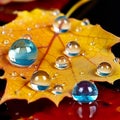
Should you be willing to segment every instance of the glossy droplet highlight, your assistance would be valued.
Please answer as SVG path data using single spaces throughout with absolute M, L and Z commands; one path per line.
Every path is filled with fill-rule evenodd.
M 90 103 L 96 100 L 98 96 L 98 90 L 95 84 L 89 81 L 85 81 L 87 80 L 83 81 L 82 81 L 76 84 L 73 89 L 72 94 L 73 99 L 79 102 L 80 103 Z
M 65 56 L 61 56 L 57 58 L 55 63 L 55 67 L 58 69 L 65 69 L 69 67 L 70 65 L 68 58 Z
M 15 41 L 10 48 L 9 51 L 8 55 L 10 63 L 17 66 L 21 67 L 25 67 L 29 66 L 33 64 L 37 58 L 38 52 L 38 50 L 34 43 L 30 40 L 26 39 L 20 39 L 16 41 Z
M 106 62 L 103 62 L 98 65 L 96 74 L 99 76 L 105 77 L 106 76 L 110 75 L 112 71 L 112 68 L 110 64 Z
M 58 95 L 63 93 L 63 86 L 61 85 L 55 85 L 52 91 L 53 94 Z
M 68 56 L 72 57 L 77 56 L 80 54 L 80 45 L 75 41 L 71 41 L 66 45 L 64 53 Z
M 32 76 L 30 81 L 31 87 L 33 90 L 39 91 L 43 91 L 48 89 L 50 85 L 50 81 L 51 83 L 50 79 L 51 81 L 49 74 L 47 72 L 40 70 L 36 72 L 32 75 Z
M 69 20 L 66 16 L 60 16 L 56 18 L 53 24 L 53 29 L 55 33 L 62 33 L 66 32 L 71 28 L 71 24 Z

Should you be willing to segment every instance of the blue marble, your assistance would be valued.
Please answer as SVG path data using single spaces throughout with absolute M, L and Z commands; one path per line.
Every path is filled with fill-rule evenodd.
M 26 67 L 31 65 L 36 61 L 38 53 L 38 50 L 34 43 L 30 40 L 26 39 L 19 39 L 13 43 L 9 50 L 8 55 L 10 63 L 17 66 L 22 67 Z
M 88 81 L 84 80 L 86 81 L 82 81 L 76 84 L 73 89 L 72 94 L 73 99 L 79 102 L 80 103 L 89 103 L 93 102 L 97 99 L 98 95 L 98 90 L 95 84 L 89 81 Z

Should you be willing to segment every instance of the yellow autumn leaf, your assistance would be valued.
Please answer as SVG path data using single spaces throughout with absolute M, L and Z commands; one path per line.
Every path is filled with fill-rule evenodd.
M 0 77 L 6 79 L 7 82 L 4 94 L 1 99 L 0 104 L 10 99 L 26 99 L 29 103 L 41 98 L 47 98 L 53 101 L 57 106 L 61 100 L 65 97 L 71 97 L 71 92 L 73 88 L 76 83 L 82 80 L 103 81 L 107 81 L 112 84 L 116 79 L 120 78 L 120 65 L 112 60 L 115 58 L 110 49 L 114 44 L 119 42 L 119 37 L 116 36 L 104 30 L 98 25 L 92 25 L 90 24 L 86 26 L 82 25 L 82 21 L 73 18 L 69 18 L 71 24 L 71 28 L 68 32 L 57 34 L 53 31 L 52 25 L 54 21 L 58 16 L 63 15 L 62 13 L 58 14 L 52 14 L 55 12 L 44 10 L 39 9 L 35 9 L 30 12 L 26 11 L 18 12 L 17 18 L 11 22 L 5 25 L 0 27 L 0 68 L 4 70 L 5 74 Z M 38 57 L 34 64 L 28 67 L 17 67 L 11 64 L 8 59 L 8 53 L 9 49 L 13 42 L 21 38 L 24 34 L 28 34 L 31 36 L 34 43 L 38 48 Z M 63 56 L 66 44 L 71 41 L 75 41 L 79 43 L 80 47 L 80 55 L 75 57 L 69 57 L 70 67 L 64 70 L 60 70 L 55 67 L 55 61 L 59 56 Z M 36 68 L 39 70 L 44 70 L 50 75 L 51 79 L 51 84 L 49 89 L 45 91 L 36 91 L 31 88 L 30 83 L 31 78 Z M 96 71 L 97 67 L 101 62 L 107 62 L 111 64 L 112 68 L 112 72 L 109 76 L 105 77 L 101 77 L 96 75 Z M 54 95 L 51 91 L 52 91 L 55 85 L 62 85 L 63 89 L 63 93 L 58 95 Z

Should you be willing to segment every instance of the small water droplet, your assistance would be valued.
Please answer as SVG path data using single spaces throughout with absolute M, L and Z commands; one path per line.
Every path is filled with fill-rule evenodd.
M 52 77 L 51 79 L 53 80 L 54 78 L 55 80 L 58 75 L 56 72 Z
M 35 28 L 40 28 L 40 25 L 39 24 L 35 24 Z
M 89 45 L 94 46 L 95 44 L 95 42 L 93 41 L 89 43 L 91 44 Z
M 53 94 L 58 95 L 63 93 L 63 86 L 61 85 L 55 85 L 52 91 Z
M 66 16 L 60 16 L 56 18 L 53 24 L 53 28 L 54 32 L 58 33 L 62 33 L 66 32 L 71 28 L 71 24 L 69 20 Z
M 80 45 L 75 41 L 71 41 L 66 45 L 64 53 L 68 56 L 71 57 L 78 56 L 80 53 Z
M 49 74 L 47 72 L 40 70 L 34 73 L 33 74 L 30 81 L 31 86 L 33 90 L 39 91 L 43 91 L 49 88 L 50 84 L 51 81 L 49 80 L 51 80 Z
M 37 58 L 38 52 L 38 50 L 34 43 L 30 40 L 26 39 L 20 39 L 16 41 L 15 41 L 10 48 L 8 54 L 9 60 L 11 64 L 21 67 L 25 67 L 29 66 L 33 64 Z
M 98 95 L 98 90 L 95 84 L 89 81 L 84 80 L 82 81 L 81 81 L 74 86 L 72 93 L 73 99 L 80 103 L 92 103 L 93 102 L 97 99 Z
M 85 74 L 82 70 L 80 73 L 80 75 L 84 75 Z
M 15 71 L 14 70 L 11 74 L 13 78 L 14 77 L 18 76 L 18 73 Z
M 80 27 L 78 27 L 74 30 L 77 32 L 81 32 L 82 28 Z
M 27 27 L 27 31 L 31 31 L 32 29 L 33 28 Z
M 67 57 L 65 56 L 60 56 L 56 59 L 55 63 L 55 67 L 58 69 L 65 69 L 69 67 L 70 65 L 70 63 Z
M 3 30 L 1 33 L 3 35 L 7 34 L 5 33 L 7 32 Z
M 96 74 L 99 76 L 105 77 L 106 76 L 110 75 L 112 71 L 112 68 L 110 64 L 106 62 L 103 62 L 98 65 Z
M 4 40 L 3 43 L 4 45 L 8 45 L 9 44 L 9 40 Z
M 90 23 L 89 19 L 85 18 L 82 20 L 82 21 L 81 25 L 85 26 L 90 24 Z
M 114 60 L 115 63 L 119 63 L 120 65 L 120 58 L 115 57 Z
M 31 96 L 33 94 L 29 93 L 28 92 L 28 96 Z
M 56 16 L 60 14 L 60 10 L 58 9 L 56 9 L 52 11 L 52 13 L 55 17 Z

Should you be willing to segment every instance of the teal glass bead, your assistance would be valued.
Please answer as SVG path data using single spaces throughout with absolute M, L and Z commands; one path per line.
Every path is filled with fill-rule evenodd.
M 71 24 L 69 20 L 66 16 L 60 16 L 56 18 L 53 24 L 53 29 L 55 33 L 62 33 L 66 32 L 71 28 Z
M 37 59 L 38 51 L 37 47 L 35 45 L 31 40 L 27 39 L 19 39 L 13 43 L 9 50 L 8 55 L 8 56 L 10 63 L 16 66 L 22 67 L 26 67 L 32 65 L 35 61 Z
M 89 81 L 83 80 L 85 81 L 82 81 L 76 84 L 74 88 L 73 87 L 72 95 L 73 99 L 79 102 L 80 103 L 92 103 L 93 102 L 97 99 L 98 95 L 98 90 L 95 84 Z

